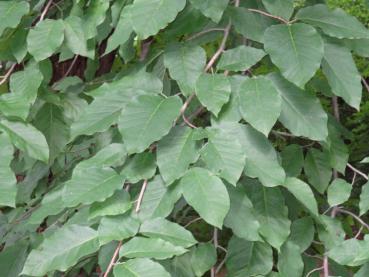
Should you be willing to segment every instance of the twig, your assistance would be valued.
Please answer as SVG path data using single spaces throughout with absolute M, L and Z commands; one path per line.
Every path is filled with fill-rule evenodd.
M 39 22 L 43 21 L 45 17 L 53 2 L 54 1 L 50 0 L 49 1 L 45 7 L 41 14 L 38 22 Z
M 340 208 L 337 207 L 337 212 L 343 213 L 349 215 L 355 219 L 363 226 L 367 228 L 368 231 L 369 229 L 369 225 L 363 221 L 360 217 L 353 213 L 347 210 Z
M 308 272 L 305 277 L 310 277 L 308 276 L 313 275 L 311 274 L 317 271 L 319 271 L 323 269 L 323 265 L 322 267 L 316 268 Z
M 221 31 L 223 31 L 224 33 L 225 29 L 223 28 L 209 28 L 211 29 L 207 29 L 199 32 L 193 35 L 186 39 L 186 41 L 189 41 L 201 36 L 210 32 Z
M 362 172 L 351 165 L 352 164 L 347 163 L 347 167 L 348 167 L 353 171 L 362 176 L 364 179 L 369 180 L 368 176 Z
M 198 128 L 197 127 L 189 121 L 183 113 L 182 114 L 182 118 L 185 124 L 186 124 L 190 127 L 194 129 Z
M 215 226 L 213 233 L 213 243 L 215 248 L 218 248 L 219 244 L 218 243 L 218 230 Z M 211 277 L 215 277 L 216 271 L 216 269 L 214 265 L 211 269 Z
M 248 11 L 249 11 L 261 14 L 268 17 L 276 19 L 286 24 L 287 24 L 291 23 L 289 21 L 284 19 L 284 18 L 277 16 L 275 16 L 266 12 L 260 10 L 254 9 L 248 9 Z
M 135 212 L 138 213 L 140 209 L 144 194 L 145 191 L 148 183 L 148 181 L 149 180 L 145 179 L 142 186 L 139 196 L 137 200 L 136 209 L 135 207 Z
M 351 186 L 353 186 L 355 182 L 357 174 L 354 170 L 354 174 L 352 179 Z
M 113 255 L 111 259 L 108 267 L 104 275 L 103 276 L 103 277 L 107 277 L 109 274 L 111 270 L 114 265 L 116 258 L 122 245 L 122 241 L 119 241 L 119 243 L 115 250 Z
M 366 89 L 368 93 L 369 91 L 369 85 L 366 81 L 365 78 L 362 77 L 361 79 L 363 84 L 364 84 L 364 85 Z
M 360 235 L 363 229 L 363 225 L 361 225 L 357 233 L 354 238 L 354 239 L 358 239 L 358 238 Z
M 196 222 L 201 220 L 203 218 L 200 217 L 198 217 L 190 221 L 185 225 L 184 224 L 184 228 L 186 228 L 192 224 Z
M 14 70 L 16 66 L 16 64 L 13 64 L 5 75 L 0 78 L 4 78 L 0 81 L 0 85 L 3 85 L 7 80 L 11 74 Z
M 71 71 L 73 68 L 79 56 L 77 55 L 76 54 L 73 60 L 68 69 L 62 78 L 63 79 L 68 76 Z

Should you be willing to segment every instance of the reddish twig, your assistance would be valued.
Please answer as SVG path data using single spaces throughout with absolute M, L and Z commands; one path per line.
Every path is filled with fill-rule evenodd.
M 142 186 L 139 196 L 137 200 L 136 209 L 135 207 L 135 212 L 138 213 L 140 209 L 144 194 L 145 191 L 148 183 L 148 181 L 149 180 L 145 179 Z
M 119 241 L 119 243 L 115 250 L 113 255 L 111 259 L 107 269 L 104 275 L 103 276 L 103 277 L 107 277 L 112 269 L 114 265 L 117 255 L 118 256 L 120 249 L 122 245 L 122 241 Z

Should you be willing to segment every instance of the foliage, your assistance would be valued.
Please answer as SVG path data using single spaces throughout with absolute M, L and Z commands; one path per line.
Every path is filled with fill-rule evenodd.
M 369 207 L 368 156 L 369 110 L 367 93 L 361 86 L 366 77 L 369 39 L 368 15 L 364 1 L 330 1 L 254 0 L 118 0 L 10 1 L 0 0 L 0 125 L 0 266 L 2 276 L 184 276 L 277 277 L 292 276 L 367 276 L 369 265 Z M 338 5 L 346 10 L 330 8 Z

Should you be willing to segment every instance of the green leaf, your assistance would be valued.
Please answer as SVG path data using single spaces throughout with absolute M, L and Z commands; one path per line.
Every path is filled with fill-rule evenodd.
M 288 80 L 300 87 L 302 87 L 312 78 L 319 67 L 323 57 L 324 49 L 323 41 L 320 36 L 314 28 L 306 24 L 300 23 L 296 23 L 291 25 L 275 25 L 270 27 L 265 31 L 264 42 L 265 51 L 269 54 L 273 63 L 280 69 L 283 76 Z
M 31 251 L 27 259 L 21 274 L 24 274 L 34 276 L 43 276 L 52 271 L 58 270 L 65 271 L 70 267 L 77 263 L 79 259 L 98 250 L 99 246 L 96 231 L 88 227 L 75 225 L 71 225 L 57 230 L 56 232 L 49 237 L 45 238 L 39 247 Z
M 314 26 L 321 28 L 323 32 L 324 32 L 330 36 L 340 38 L 356 39 L 363 38 L 369 38 L 369 33 L 365 26 L 359 22 L 356 18 L 348 14 L 344 11 L 342 9 L 338 8 L 331 10 L 325 5 L 321 4 L 316 5 L 312 6 L 301 9 L 296 15 L 296 18 Z
M 100 245 L 103 245 L 111 241 L 116 240 L 123 240 L 132 237 L 136 235 L 139 229 L 140 224 L 139 221 L 133 218 L 128 214 L 123 215 L 103 217 L 98 228 L 98 234 Z
M 117 123 L 122 110 L 126 104 L 132 102 L 138 95 L 150 95 L 160 93 L 163 89 L 161 81 L 156 77 L 151 74 L 145 73 L 137 73 L 139 74 L 130 75 L 112 83 L 106 83 L 90 93 L 94 100 L 80 115 L 80 117 L 71 125 L 71 137 L 75 138 L 80 135 L 91 135 L 97 132 L 102 132 L 108 129 L 112 125 Z
M 3 31 L 7 28 L 15 28 L 20 22 L 23 16 L 28 13 L 30 8 L 28 3 L 25 1 L 0 1 L 0 36 L 2 35 Z
M 119 122 L 119 128 L 128 151 L 128 153 L 138 153 L 143 151 L 147 148 L 154 142 L 160 139 L 167 134 L 168 134 L 174 122 L 179 115 L 182 104 L 181 99 L 177 96 L 172 96 L 164 99 L 162 96 L 144 96 L 137 97 L 137 101 L 127 104 L 121 115 Z
M 109 8 L 109 2 L 108 2 L 104 0 L 94 0 L 89 2 L 89 5 L 85 13 L 83 20 L 84 20 L 84 28 L 86 35 L 87 39 L 90 39 L 98 35 L 98 28 L 105 20 L 107 11 Z
M 369 163 L 369 157 L 367 157 L 363 159 L 359 162 L 362 163 Z
M 233 274 L 230 276 L 235 276 L 239 277 L 244 276 L 255 276 L 260 275 L 264 276 L 269 273 L 272 269 L 273 265 L 273 257 L 272 248 L 268 244 L 261 242 L 252 242 L 233 236 L 230 240 L 228 244 L 228 252 L 226 258 L 226 265 L 228 274 Z
M 295 136 L 304 136 L 316 140 L 325 140 L 328 134 L 328 130 L 327 125 L 328 117 L 321 105 L 319 99 L 307 92 L 303 91 L 284 79 L 277 73 L 269 74 L 268 76 L 274 83 L 282 97 L 282 108 L 281 115 L 279 119 L 285 127 L 289 129 Z
M 304 164 L 304 160 L 303 151 L 301 147 L 299 145 L 295 144 L 290 144 L 283 149 L 281 153 L 282 163 L 282 165 L 286 172 L 287 176 L 292 177 L 296 177 L 300 174 Z
M 65 35 L 66 43 L 69 49 L 76 55 L 78 55 L 91 58 L 92 60 L 94 57 L 94 49 L 89 49 L 88 46 L 86 34 L 83 28 L 83 20 L 79 17 L 71 15 L 64 20 Z
M 28 66 L 23 70 L 15 73 L 11 75 L 10 80 L 10 87 L 11 93 L 4 94 L 0 96 L 0 110 L 5 116 L 10 117 L 18 117 L 25 121 L 28 116 L 29 112 L 30 106 L 33 105 L 36 99 L 38 90 L 41 84 L 43 77 L 36 64 L 31 64 L 33 65 Z
M 222 55 L 217 66 L 218 69 L 234 71 L 244 71 L 248 69 L 253 66 L 261 60 L 266 54 L 263 50 L 247 46 L 242 45 L 235 48 L 225 51 Z
M 149 179 L 155 175 L 156 170 L 155 155 L 149 152 L 143 152 L 136 155 L 126 163 L 121 173 L 121 175 L 125 176 L 130 183 L 136 183 L 140 181 L 140 180 Z
M 315 230 L 314 228 L 314 224 L 313 220 L 309 217 L 304 217 L 296 220 L 292 222 L 291 229 L 291 233 L 289 239 L 293 244 L 297 245 L 300 249 L 300 253 L 302 253 L 307 249 L 309 248 L 311 244 L 314 239 Z
M 216 23 L 218 23 L 222 17 L 223 13 L 226 8 L 228 4 L 229 0 L 190 0 L 190 2 L 194 7 L 202 12 L 205 16 L 209 18 Z
M 245 166 L 246 157 L 244 151 L 240 142 L 234 139 L 225 132 L 220 129 L 210 129 L 209 131 L 208 142 L 201 151 L 201 156 L 210 170 L 224 179 L 235 186 L 241 175 Z
M 263 5 L 264 5 L 268 12 L 272 14 L 272 15 L 279 16 L 288 20 L 291 16 L 294 10 L 294 1 L 292 0 L 262 0 Z
M 17 181 L 15 176 L 10 167 L 11 162 L 13 157 L 14 150 L 9 138 L 4 132 L 0 136 L 0 150 L 1 148 L 0 157 L 0 206 L 6 206 L 15 207 L 16 202 L 17 186 L 16 187 Z
M 190 205 L 195 209 L 204 220 L 210 224 L 220 228 L 222 227 L 224 219 L 228 212 L 230 207 L 230 202 L 227 190 L 221 180 L 206 169 L 200 168 L 189 169 L 180 182 L 180 186 L 184 197 L 188 203 Z
M 202 276 L 214 266 L 217 260 L 217 257 L 216 250 L 213 244 L 209 243 L 200 243 L 195 249 L 192 254 L 191 258 L 191 262 L 192 268 L 195 274 L 195 276 L 201 277 Z
M 30 54 L 34 57 L 36 61 L 41 61 L 49 57 L 55 53 L 61 45 L 64 39 L 64 24 L 62 20 L 57 20 L 47 19 L 40 22 L 32 29 L 30 31 L 27 38 L 27 47 Z
M 300 249 L 297 245 L 290 241 L 287 241 L 282 247 L 278 257 L 278 271 L 281 276 L 302 276 L 303 271 L 304 267 L 304 263 L 303 261 L 300 253 Z
M 366 213 L 369 209 L 369 181 L 362 186 L 362 190 L 360 196 L 359 209 L 360 207 L 360 216 Z
M 140 228 L 139 232 L 145 236 L 152 238 L 158 238 L 169 242 L 175 245 L 181 246 L 186 248 L 192 246 L 197 242 L 191 233 L 185 229 L 181 226 L 173 222 L 171 222 L 162 218 L 157 218 L 145 221 L 144 221 Z
M 320 151 L 316 149 L 309 149 L 305 159 L 304 170 L 308 178 L 310 183 L 318 192 L 323 193 L 326 189 L 331 179 L 332 171 L 329 162 L 328 157 L 325 153 Z
M 98 202 L 94 203 L 90 206 L 89 213 L 89 218 L 91 219 L 102 216 L 111 216 L 116 215 L 123 214 L 129 210 L 131 209 L 132 205 L 129 193 L 123 190 L 119 190 L 110 197 L 103 202 Z
M 164 57 L 164 65 L 168 68 L 171 78 L 176 80 L 182 92 L 187 96 L 191 95 L 195 90 L 196 81 L 202 73 L 206 63 L 206 52 L 202 47 L 198 46 L 192 46 L 180 44 L 175 44 L 170 46 L 165 50 Z
M 349 199 L 351 192 L 352 186 L 344 180 L 342 179 L 335 179 L 330 185 L 327 192 L 328 196 L 328 202 L 330 206 L 335 206 L 341 204 L 345 202 Z
M 368 276 L 369 272 L 369 263 L 367 263 L 361 267 L 360 270 L 355 273 L 354 277 L 364 277 Z
M 0 254 L 0 263 L 1 271 L 4 276 L 11 277 L 18 277 L 21 272 L 28 253 L 28 245 L 25 241 L 21 241 L 13 245 L 2 250 Z
M 171 184 L 175 180 L 183 176 L 187 169 L 189 165 L 197 160 L 199 155 L 199 145 L 193 137 L 194 133 L 190 128 L 178 126 L 172 129 L 168 135 L 166 136 L 159 142 L 157 150 L 157 162 L 160 172 L 160 173 L 167 185 Z
M 288 191 L 294 195 L 299 202 L 314 216 L 315 216 L 319 217 L 318 206 L 316 200 L 312 191 L 308 184 L 296 178 L 292 177 L 286 179 L 284 186 Z
M 187 0 L 136 0 L 133 4 L 127 7 L 128 11 L 127 10 L 129 19 L 134 30 L 141 39 L 145 39 L 149 37 L 158 33 L 162 29 L 175 19 L 177 15 L 185 6 Z M 146 15 L 150 15 L 149 17 Z
M 45 138 L 40 131 L 39 131 L 31 125 L 19 122 L 9 121 L 3 118 L 0 122 L 0 128 L 8 134 L 12 143 L 18 148 L 22 151 L 26 152 L 30 157 L 40 160 L 47 163 L 49 156 L 49 149 Z
M 166 271 L 164 267 L 158 263 L 146 258 L 138 258 L 136 259 L 131 259 L 124 263 L 119 263 L 114 266 L 114 276 L 117 277 L 170 277 L 170 274 Z
M 322 64 L 322 68 L 323 72 L 327 78 L 330 85 L 334 94 L 341 97 L 351 106 L 359 110 L 360 106 L 361 98 L 362 94 L 361 77 L 356 67 L 355 63 L 349 50 L 346 48 L 337 44 L 329 43 L 325 44 L 324 56 Z
M 269 244 L 279 250 L 280 248 L 287 239 L 290 233 L 290 227 L 291 223 L 288 217 L 288 211 L 285 205 L 283 196 L 279 188 L 268 188 L 257 184 L 253 184 L 246 187 L 249 196 L 254 206 L 254 210 L 260 224 L 259 232 Z
M 281 97 L 277 90 L 274 86 L 273 82 L 262 76 L 245 80 L 242 85 L 239 92 L 240 102 L 240 110 L 242 117 L 256 129 L 261 132 L 262 132 L 266 137 L 280 116 L 282 103 Z
M 163 240 L 159 238 L 151 238 L 135 237 L 127 242 L 121 249 L 119 253 L 120 257 L 135 258 L 154 258 L 158 260 L 161 260 L 184 254 L 187 250 L 180 246 L 174 245 L 171 243 Z
M 196 83 L 196 94 L 200 102 L 210 111 L 216 116 L 217 116 L 221 109 L 224 104 L 228 102 L 231 92 L 231 86 L 229 81 L 227 77 L 223 75 L 219 74 L 202 74 L 199 78 Z
M 262 240 L 258 232 L 260 227 L 260 223 L 259 223 L 255 214 L 253 205 L 246 193 L 246 190 L 242 186 L 238 186 L 235 188 L 231 186 L 227 186 L 228 193 L 230 197 L 230 208 L 228 213 L 224 221 L 224 225 L 232 229 L 233 233 L 238 237 L 250 241 L 262 241 Z M 245 226 L 249 226 L 246 229 Z

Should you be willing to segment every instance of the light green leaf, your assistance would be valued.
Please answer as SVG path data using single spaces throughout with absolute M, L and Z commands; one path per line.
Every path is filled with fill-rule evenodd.
M 167 220 L 163 218 L 158 218 L 149 220 L 143 222 L 140 228 L 139 232 L 145 236 L 152 238 L 158 238 L 169 242 L 175 245 L 181 246 L 186 248 L 192 246 L 197 242 L 191 233 L 181 226 L 176 223 Z
M 84 16 L 83 20 L 84 22 L 83 24 L 87 39 L 90 39 L 98 35 L 98 29 L 97 27 L 101 25 L 105 20 L 107 12 L 109 8 L 109 2 L 108 2 L 104 0 L 91 0 L 93 1 L 89 1 L 89 4 Z
M 80 117 L 71 125 L 71 137 L 75 138 L 80 135 L 91 135 L 97 132 L 102 132 L 108 129 L 112 125 L 117 122 L 121 112 L 125 105 L 133 100 L 139 95 L 154 94 L 160 93 L 163 89 L 161 81 L 156 77 L 148 73 L 137 73 L 139 74 L 130 75 L 112 83 L 106 83 L 90 93 L 95 100 L 80 114 Z
M 29 12 L 29 5 L 30 4 L 25 1 L 0 1 L 0 36 L 2 35 L 3 31 L 7 28 L 15 28 L 20 22 L 23 16 Z
M 342 9 L 338 8 L 331 10 L 325 5 L 321 4 L 316 5 L 307 7 L 302 9 L 297 13 L 296 18 L 314 26 L 321 28 L 323 32 L 324 32 L 330 36 L 340 38 L 346 38 L 350 39 L 369 38 L 369 32 L 364 25 L 359 22 L 356 18 L 348 14 L 344 11 Z
M 352 186 L 344 180 L 338 178 L 333 181 L 328 188 L 327 195 L 328 193 L 328 202 L 330 206 L 335 206 L 343 203 L 349 199 L 351 192 Z
M 369 182 L 368 182 L 362 186 L 362 190 L 360 196 L 359 209 L 360 207 L 360 216 L 366 213 L 369 209 Z
M 121 12 L 119 20 L 115 29 L 113 33 L 109 38 L 107 43 L 107 47 L 105 51 L 105 54 L 109 53 L 115 49 L 122 45 L 128 41 L 133 30 L 131 25 L 128 19 L 127 12 L 128 9 L 123 9 L 123 11 Z
M 37 24 L 34 28 L 30 30 L 27 39 L 27 47 L 30 54 L 34 57 L 36 61 L 41 61 L 49 57 L 55 53 L 61 45 L 64 39 L 64 24 L 62 20 L 58 20 L 46 19 Z
M 14 116 L 20 118 L 25 121 L 28 115 L 30 107 L 36 101 L 37 93 L 43 79 L 43 77 L 36 64 L 31 64 L 33 65 L 28 66 L 23 70 L 15 73 L 11 75 L 10 80 L 10 89 L 11 93 L 7 93 L 0 96 L 0 110 L 5 116 L 10 117 Z
M 131 102 L 127 104 L 121 115 L 119 122 L 119 128 L 128 151 L 128 153 L 138 153 L 143 151 L 147 148 L 154 142 L 160 139 L 168 133 L 179 114 L 182 104 L 181 99 L 177 96 L 172 96 L 164 99 L 162 96 L 154 96 L 144 95 L 139 97 L 138 97 L 136 102 Z
M 132 237 L 136 235 L 139 229 L 140 224 L 139 221 L 133 218 L 128 214 L 123 215 L 103 217 L 98 228 L 98 234 L 100 245 L 103 245 L 111 241 L 116 240 L 123 240 Z
M 359 162 L 362 163 L 369 163 L 369 157 L 367 157 L 363 159 Z
M 219 74 L 202 74 L 199 78 L 196 83 L 196 94 L 200 102 L 210 111 L 216 116 L 217 116 L 221 109 L 224 104 L 228 102 L 231 92 L 231 86 L 229 81 L 227 77 L 223 75 Z
M 190 2 L 194 7 L 202 12 L 205 16 L 209 18 L 216 23 L 218 23 L 222 17 L 223 13 L 226 8 L 228 4 L 229 0 L 190 0 Z
M 283 276 L 302 276 L 302 275 L 304 268 L 304 263 L 301 256 L 299 246 L 290 241 L 288 241 L 282 246 L 281 251 L 278 256 L 278 270 L 280 275 Z
M 18 277 L 21 272 L 28 253 L 28 243 L 23 240 L 9 247 L 7 247 L 1 251 L 0 256 L 0 260 L 1 274 L 2 274 L 7 277 Z
M 217 260 L 217 255 L 216 250 L 213 244 L 209 243 L 200 243 L 195 249 L 192 253 L 191 258 L 191 262 L 192 268 L 195 274 L 195 276 L 200 277 L 202 276 L 214 266 Z
M 94 57 L 94 49 L 88 49 L 87 38 L 83 28 L 83 20 L 79 17 L 71 15 L 64 20 L 65 35 L 66 43 L 68 47 L 74 54 L 86 57 L 93 59 Z
M 129 210 L 132 206 L 132 205 L 129 193 L 124 190 L 119 190 L 110 197 L 103 202 L 98 202 L 94 203 L 90 206 L 89 213 L 89 219 L 92 219 L 101 216 L 111 216 L 116 215 L 123 214 Z
M 138 258 L 136 259 L 131 259 L 124 263 L 119 263 L 114 266 L 114 276 L 117 277 L 170 277 L 170 274 L 166 271 L 164 267 L 158 263 L 146 258 Z
M 189 169 L 180 182 L 180 186 L 184 197 L 188 203 L 188 204 L 192 206 L 206 222 L 217 227 L 221 228 L 223 224 L 223 221 L 229 210 L 230 206 L 230 202 L 227 190 L 221 180 L 206 169 L 200 168 Z
M 292 177 L 288 178 L 287 177 L 285 184 L 283 185 L 288 191 L 294 195 L 299 202 L 314 216 L 319 216 L 318 207 L 316 200 L 312 191 L 308 184 L 296 178 Z
M 246 187 L 248 193 L 247 193 L 254 206 L 254 210 L 260 224 L 259 232 L 269 244 L 279 250 L 280 248 L 287 239 L 290 233 L 290 227 L 291 223 L 288 217 L 288 211 L 285 205 L 283 196 L 279 188 L 268 188 L 257 184 L 253 184 Z
M 309 217 L 304 217 L 296 220 L 292 222 L 291 229 L 291 233 L 289 239 L 293 244 L 297 245 L 300 249 L 300 253 L 302 253 L 307 249 L 309 248 L 311 244 L 314 239 L 315 230 L 314 228 L 314 224 L 313 220 Z
M 122 170 L 121 175 L 125 176 L 130 183 L 136 183 L 140 181 L 140 180 L 149 179 L 155 175 L 156 169 L 155 155 L 150 152 L 143 152 L 136 155 L 126 163 Z
M 31 125 L 19 122 L 9 121 L 3 118 L 0 122 L 0 128 L 8 134 L 12 143 L 18 148 L 26 153 L 31 157 L 42 161 L 47 163 L 49 156 L 49 149 L 45 138 L 40 131 L 39 131 Z
M 233 236 L 230 240 L 227 248 L 228 250 L 226 262 L 227 272 L 233 276 L 241 277 L 246 276 L 255 276 L 260 275 L 264 276 L 269 273 L 272 269 L 273 265 L 273 257 L 272 248 L 268 244 L 261 242 L 252 242 Z
M 198 46 L 192 46 L 180 44 L 170 45 L 165 51 L 164 56 L 164 65 L 168 68 L 171 78 L 176 80 L 182 92 L 187 96 L 191 95 L 195 90 L 196 82 L 202 73 L 205 66 L 206 60 L 206 52 L 202 47 Z
M 233 232 L 237 237 L 245 239 L 249 241 L 262 241 L 262 240 L 258 232 L 260 224 L 257 219 L 255 214 L 253 205 L 246 193 L 246 190 L 242 186 L 238 186 L 235 188 L 231 186 L 227 186 L 228 193 L 230 197 L 230 208 L 228 213 L 224 221 L 224 225 L 232 229 Z M 244 227 L 247 226 L 247 228 Z
M 130 6 L 126 8 L 129 8 L 127 16 L 128 16 L 132 26 L 134 30 L 138 35 L 141 39 L 145 39 L 153 35 L 157 34 L 160 30 L 164 28 L 171 22 L 175 19 L 177 15 L 185 6 L 187 0 L 137 0 Z M 146 15 L 150 15 L 149 17 Z
M 163 240 L 159 238 L 151 238 L 135 237 L 127 242 L 121 249 L 119 253 L 120 257 L 135 258 L 154 258 L 158 260 L 161 260 L 184 254 L 187 250 L 180 246 L 174 245 L 171 243 Z
M 274 73 L 267 76 L 274 82 L 274 83 L 282 97 L 282 108 L 281 115 L 279 119 L 285 127 L 289 129 L 295 136 L 304 136 L 316 140 L 325 140 L 328 134 L 328 130 L 327 125 L 328 117 L 321 105 L 319 99 L 307 92 L 300 89 L 284 79 L 278 73 Z
M 198 157 L 199 143 L 194 140 L 193 136 L 194 132 L 190 128 L 178 126 L 172 129 L 170 133 L 161 140 L 158 145 L 157 152 L 157 162 L 160 172 L 160 173 L 167 185 L 169 185 L 175 180 L 183 176 L 187 169 L 190 164 L 196 161 Z
M 222 55 L 217 66 L 218 69 L 234 71 L 244 71 L 248 69 L 260 61 L 266 54 L 263 50 L 247 46 L 242 45 L 235 48 L 225 51 Z
M 16 202 L 17 186 L 16 187 L 17 181 L 15 176 L 10 167 L 11 162 L 13 158 L 14 150 L 9 138 L 4 132 L 0 136 L 0 147 L 1 151 L 0 152 L 0 206 L 6 206 L 15 207 Z
M 240 100 L 239 104 L 242 117 L 256 129 L 261 132 L 266 136 L 268 136 L 268 134 L 276 122 L 280 115 L 282 102 L 281 97 L 274 85 L 272 81 L 262 76 L 259 77 L 251 78 L 244 81 L 240 89 L 239 94 Z
M 369 275 L 369 263 L 367 263 L 361 267 L 360 270 L 355 273 L 354 277 L 365 277 Z
M 332 172 L 329 162 L 328 156 L 323 152 L 316 149 L 309 149 L 305 159 L 304 170 L 307 176 L 310 183 L 318 192 L 323 193 L 327 188 L 331 178 Z
M 281 154 L 282 161 L 282 165 L 286 172 L 287 176 L 292 177 L 296 177 L 300 174 L 304 164 L 304 160 L 303 151 L 301 147 L 299 145 L 295 144 L 290 144 L 284 148 L 280 154 Z
M 272 14 L 272 15 L 279 16 L 288 20 L 291 16 L 294 10 L 294 1 L 292 0 L 262 0 L 263 5 L 264 5 L 268 12 Z
M 324 56 L 322 63 L 322 68 L 323 72 L 327 78 L 330 85 L 334 94 L 341 97 L 351 106 L 359 110 L 360 106 L 361 98 L 362 94 L 361 77 L 356 67 L 355 63 L 349 50 L 346 48 L 337 44 L 329 43 L 325 43 Z
M 59 229 L 49 237 L 45 238 L 39 247 L 31 251 L 27 259 L 21 274 L 24 274 L 34 276 L 44 276 L 49 272 L 57 270 L 64 271 L 78 262 L 80 258 L 90 254 L 98 250 L 99 246 L 96 231 L 88 227 L 75 225 L 71 225 Z
M 323 41 L 320 36 L 314 28 L 306 24 L 298 23 L 290 25 L 275 25 L 270 27 L 265 31 L 264 42 L 265 51 L 269 54 L 273 63 L 280 69 L 283 76 L 288 80 L 300 87 L 303 88 L 307 81 L 311 79 L 320 66 L 324 51 L 324 46 Z
M 235 140 L 224 131 L 221 129 L 210 129 L 209 131 L 208 142 L 201 151 L 201 156 L 210 170 L 224 179 L 235 186 L 241 175 L 245 166 L 246 157 L 243 149 L 241 143 L 237 140 Z

